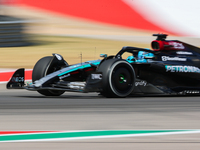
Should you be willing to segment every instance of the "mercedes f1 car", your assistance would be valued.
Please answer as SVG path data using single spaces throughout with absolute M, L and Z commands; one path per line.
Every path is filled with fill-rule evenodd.
M 17 70 L 13 75 L 7 85 L 7 89 L 17 89 L 22 88 L 27 90 L 36 91 L 45 96 L 58 96 L 62 94 L 66 91 L 77 92 L 97 92 L 106 97 L 126 97 L 130 95 L 143 94 L 200 94 L 200 48 L 188 44 L 177 40 L 166 40 L 167 34 L 153 34 L 158 38 L 151 42 L 152 50 L 148 49 L 127 46 L 122 48 L 116 55 L 108 56 L 105 53 L 100 55 L 105 58 L 101 60 L 96 60 L 70 65 L 65 61 L 61 55 L 57 54 L 52 54 L 54 55 L 41 58 L 34 66 L 32 74 L 32 84 L 24 84 L 24 69 L 22 68 Z M 129 53 L 128 58 L 124 59 L 123 58 L 124 53 Z

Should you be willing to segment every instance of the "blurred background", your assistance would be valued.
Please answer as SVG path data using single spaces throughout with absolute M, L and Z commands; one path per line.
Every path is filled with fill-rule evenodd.
M 53 53 L 61 54 L 69 64 L 80 63 L 82 54 L 82 61 L 100 59 L 99 54 L 104 53 L 110 55 L 114 55 L 124 46 L 130 46 L 146 48 L 150 48 L 150 42 L 156 38 L 151 35 L 157 33 L 164 33 L 169 35 L 166 39 L 180 40 L 200 47 L 200 38 L 199 0 L 0 0 L 0 83 L 4 83 L 8 81 L 16 68 L 26 68 L 25 78 L 31 81 L 31 72 L 33 67 L 38 60 L 45 56 L 49 56 Z M 156 96 L 145 97 L 140 96 L 132 98 L 120 99 L 105 99 L 95 93 L 86 93 L 85 95 L 81 93 L 68 93 L 60 97 L 43 97 L 36 92 L 32 92 L 15 90 L 7 91 L 6 86 L 3 84 L 0 88 L 0 95 L 1 123 L 0 127 L 2 131 L 39 131 L 92 130 L 145 129 L 199 129 L 199 97 L 179 96 Z M 199 149 L 199 144 L 200 134 L 183 135 L 131 138 L 107 139 L 94 139 L 90 141 L 65 142 L 11 143 L 1 143 L 0 149 L 35 149 L 39 147 L 43 149 L 57 149 L 61 147 L 70 149 L 86 149 L 90 148 L 99 149 L 109 149 L 114 148 L 115 150 L 128 149 L 155 149 L 161 147 L 165 149 Z
M 199 46 L 200 30 L 199 32 L 200 21 L 198 18 L 200 1 L 196 0 L 162 0 L 158 2 L 157 0 L 103 0 L 99 1 L 89 0 L 41 0 L 0 0 L 0 45 L 1 49 L 0 64 L 0 68 L 17 68 L 19 67 L 32 68 L 38 59 L 52 53 L 60 53 L 71 64 L 79 62 L 81 52 L 83 55 L 83 61 L 94 59 L 98 59 L 99 53 L 115 54 L 124 46 L 134 46 L 150 48 L 150 43 L 156 37 L 152 37 L 152 33 L 165 33 L 169 35 L 168 39 L 177 39 Z

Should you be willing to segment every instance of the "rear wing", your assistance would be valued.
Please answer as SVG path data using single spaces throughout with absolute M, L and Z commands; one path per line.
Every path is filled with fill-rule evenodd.
M 12 77 L 10 79 L 8 83 L 7 84 L 7 89 L 23 89 L 25 84 L 24 83 L 25 78 L 24 77 L 24 70 L 26 69 L 22 68 L 19 68 L 21 69 L 16 70 Z

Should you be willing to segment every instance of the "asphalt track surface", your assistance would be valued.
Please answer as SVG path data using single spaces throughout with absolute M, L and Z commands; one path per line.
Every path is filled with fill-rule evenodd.
M 0 84 L 0 127 L 1 131 L 42 130 L 124 130 L 136 130 L 159 129 L 200 129 L 200 97 L 196 96 L 192 97 L 186 96 L 138 96 L 119 99 L 108 99 L 100 96 L 96 93 L 66 93 L 59 97 L 45 97 L 35 92 L 23 90 L 6 90 L 4 84 Z M 116 149 L 158 149 L 199 149 L 200 145 L 200 133 L 196 134 L 166 135 L 143 137 L 116 138 L 102 139 L 97 139 L 55 142 L 31 142 L 9 143 L 0 143 L 0 148 L 3 149 Z
M 130 97 L 122 99 L 108 99 L 101 97 L 96 93 L 85 94 L 81 93 L 66 93 L 59 97 L 46 97 L 42 96 L 36 92 L 32 92 L 24 90 L 6 90 L 4 84 L 0 84 L 0 130 L 3 131 L 40 130 L 122 130 L 165 129 L 200 129 L 200 97 L 178 96 L 179 97 L 167 96 Z M 195 149 L 199 150 L 200 146 L 200 134 L 184 134 L 180 135 L 170 135 L 143 137 L 116 138 L 104 139 L 76 140 L 77 141 L 37 142 L 9 143 L 0 143 L 0 149 L 15 149 L 26 150 L 45 149 L 49 150 L 54 149 L 68 149 L 72 150 L 87 149 L 104 150 L 139 149 L 139 150 L 146 149 L 164 150 L 175 149 L 187 150 Z M 119 29 L 113 31 L 109 28 L 103 32 L 100 30 L 102 34 L 101 36 L 95 32 L 88 32 L 87 29 L 92 27 L 86 24 L 82 30 L 79 30 L 71 28 L 80 24 L 75 22 L 74 24 L 66 22 L 68 26 L 61 30 L 52 29 L 51 25 L 51 30 L 46 26 L 41 30 L 35 29 L 34 31 L 45 33 L 45 31 L 52 31 L 52 34 L 60 34 L 60 31 L 67 36 L 75 36 L 96 38 L 100 38 L 136 41 L 144 42 L 148 42 L 152 40 L 142 36 L 138 38 L 138 35 L 129 31 L 120 31 L 116 37 L 116 33 Z M 184 42 L 196 42 L 191 44 L 198 45 L 200 39 L 189 39 Z M 57 17 L 43 17 L 51 20 L 50 21 L 58 24 L 59 21 L 55 21 L 56 18 L 61 19 Z M 8 11 L 10 13 L 19 14 L 20 10 L 16 10 L 17 13 L 13 11 Z M 29 10 L 24 13 L 21 14 L 28 14 Z M 97 29 L 96 25 L 92 28 Z M 63 25 L 65 23 L 59 22 Z M 149 36 L 152 34 L 146 34 Z M 111 30 L 112 32 L 107 32 Z

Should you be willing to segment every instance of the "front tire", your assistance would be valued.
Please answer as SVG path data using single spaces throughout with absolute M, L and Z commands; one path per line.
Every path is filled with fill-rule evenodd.
M 46 56 L 48 57 L 44 57 L 39 60 L 35 65 L 33 69 L 32 76 L 32 82 L 33 82 L 40 79 L 41 78 L 55 71 L 56 71 L 56 65 L 55 67 L 56 63 L 55 65 L 50 62 L 53 61 L 53 56 Z M 43 95 L 48 96 L 58 96 L 62 95 L 65 91 L 53 90 L 38 90 L 36 91 Z
M 102 80 L 102 90 L 101 94 L 106 97 L 127 97 L 133 91 L 135 83 L 135 73 L 133 67 L 127 61 L 120 59 L 110 59 L 105 61 L 99 66 L 98 71 L 98 72 L 102 72 L 103 75 Z

